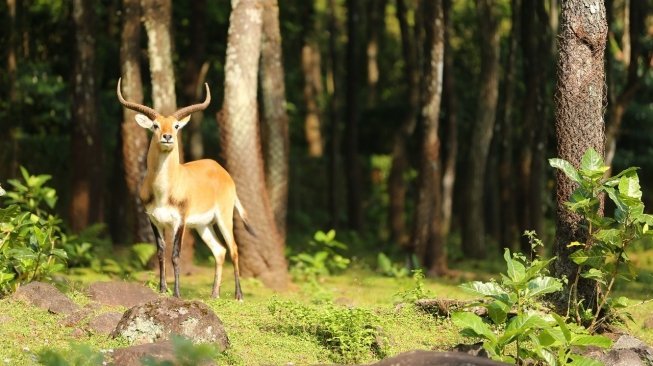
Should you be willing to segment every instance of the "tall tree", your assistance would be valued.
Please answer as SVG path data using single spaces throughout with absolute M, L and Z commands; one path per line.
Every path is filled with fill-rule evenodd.
M 568 0 L 562 2 L 559 42 L 559 57 L 557 65 L 557 81 L 555 99 L 556 132 L 558 157 L 568 161 L 578 168 L 583 154 L 588 148 L 593 148 L 600 154 L 604 152 L 603 109 L 605 76 L 604 65 L 604 51 L 607 39 L 606 9 L 602 1 L 588 2 L 581 0 Z M 581 217 L 569 211 L 565 204 L 577 186 L 563 174 L 556 172 L 556 234 L 553 253 L 556 257 L 553 266 L 553 274 L 559 278 L 566 276 L 570 284 L 576 280 L 578 266 L 569 259 L 569 254 L 575 249 L 567 247 L 572 241 L 586 242 L 588 233 L 586 227 L 581 224 Z M 578 299 L 590 305 L 595 295 L 595 288 L 591 280 L 580 278 L 578 289 Z M 565 310 L 568 298 L 565 294 L 558 301 L 558 305 Z
M 267 188 L 278 231 L 282 241 L 285 242 L 286 234 L 286 223 L 288 200 L 288 188 L 289 130 L 285 91 L 284 72 L 282 60 L 281 37 L 279 22 L 279 9 L 277 0 L 263 0 L 263 18 L 261 48 L 261 70 L 260 75 L 261 81 L 263 129 L 265 140 L 264 147 L 265 163 L 265 175 Z
M 175 76 L 172 61 L 172 49 L 173 51 L 171 28 L 172 6 L 171 0 L 141 0 L 143 19 L 148 38 L 148 54 L 150 71 L 152 82 L 152 99 L 154 109 L 160 113 L 167 116 L 173 113 L 177 108 L 175 89 Z M 193 236 L 186 232 L 183 236 L 183 249 L 180 256 L 182 268 L 193 269 L 194 243 Z M 167 245 L 165 254 L 166 258 L 172 258 L 172 245 Z M 183 147 L 179 147 L 180 161 L 183 161 Z M 172 237 L 165 241 L 172 244 Z M 178 137 L 180 145 L 182 139 Z
M 95 65 L 96 61 L 95 38 L 94 26 L 95 18 L 93 2 L 89 0 L 74 0 L 73 5 L 73 19 L 75 26 L 75 56 L 73 80 L 73 128 L 71 142 L 73 161 L 72 199 L 70 207 L 70 220 L 73 231 L 78 232 L 92 223 L 101 221 L 103 205 L 103 164 L 102 143 L 97 112 L 97 85 Z
M 347 0 L 347 38 L 346 63 L 347 67 L 346 90 L 346 114 L 345 137 L 345 164 L 347 187 L 347 208 L 349 229 L 360 230 L 363 224 L 362 199 L 362 184 L 361 169 L 358 157 L 359 147 L 359 103 L 358 92 L 359 88 L 360 44 L 359 34 L 360 12 L 360 2 L 356 0 Z
M 341 33 L 337 15 L 337 5 L 335 0 L 329 0 L 328 4 L 329 8 L 329 15 L 328 26 L 330 35 L 328 43 L 329 53 L 329 59 L 327 81 L 327 91 L 329 95 L 329 117 L 330 121 L 329 134 L 330 141 L 329 148 L 329 197 L 330 227 L 337 228 L 340 221 L 340 210 L 339 212 L 340 200 L 339 183 L 341 179 L 342 171 L 340 161 L 340 148 L 341 144 L 340 131 L 341 120 L 340 109 L 341 90 L 339 77 L 340 71 L 340 66 L 339 55 L 336 43 L 337 36 Z
M 285 288 L 289 282 L 284 251 L 284 245 L 276 225 L 273 211 L 266 188 L 263 159 L 257 109 L 257 78 L 262 35 L 263 9 L 260 0 L 232 0 L 225 69 L 225 83 L 224 104 L 218 118 L 221 131 L 221 143 L 228 170 L 235 180 L 239 196 L 249 215 L 250 221 L 257 234 L 256 238 L 248 233 L 240 221 L 235 227 L 235 232 L 241 257 L 240 268 L 243 275 L 255 276 L 261 279 L 266 286 L 279 289 Z
M 366 47 L 367 67 L 368 103 L 369 106 L 376 104 L 378 93 L 377 87 L 379 80 L 379 75 L 378 56 L 380 44 L 380 38 L 379 36 L 384 28 L 385 8 L 387 0 L 371 0 L 366 3 L 367 19 L 367 43 Z
M 416 205 L 412 246 L 424 265 L 432 275 L 441 275 L 447 272 L 446 258 L 444 250 L 444 239 L 442 235 L 442 204 L 440 150 L 440 140 L 438 134 L 440 105 L 442 90 L 442 80 L 444 41 L 444 24 L 442 0 L 423 2 L 423 10 L 425 34 L 425 52 L 424 73 L 425 79 L 421 104 L 422 139 L 421 144 L 421 160 L 419 169 L 417 201 Z
M 303 94 L 305 106 L 305 117 L 304 122 L 305 136 L 308 146 L 308 154 L 312 157 L 320 157 L 323 155 L 324 143 L 321 130 L 319 98 L 323 92 L 320 49 L 315 38 L 315 18 L 314 3 L 309 1 L 303 2 L 304 10 L 304 14 L 301 61 L 304 85 L 303 88 Z
M 498 6 L 494 0 L 477 0 L 477 12 L 480 38 L 481 62 L 479 91 L 476 109 L 476 120 L 472 130 L 469 148 L 467 179 L 467 191 L 464 198 L 464 209 L 466 213 L 463 217 L 462 238 L 463 251 L 468 256 L 475 258 L 483 258 L 485 254 L 485 231 L 483 215 L 484 211 L 483 196 L 487 159 L 495 123 L 498 98 L 499 70 L 499 43 L 500 43 Z
M 133 221 L 134 242 L 154 242 L 154 236 L 144 208 L 139 196 L 139 188 L 146 171 L 146 160 L 148 143 L 147 132 L 135 123 L 135 112 L 125 108 L 123 112 L 123 121 L 121 126 L 122 140 L 123 165 L 125 172 L 125 177 L 129 195 L 129 205 L 134 216 Z M 141 15 L 140 0 L 123 0 L 123 17 L 124 21 L 121 36 L 120 58 L 121 64 L 122 88 L 132 101 L 142 104 L 143 98 L 140 64 L 140 43 L 141 26 L 140 19 Z

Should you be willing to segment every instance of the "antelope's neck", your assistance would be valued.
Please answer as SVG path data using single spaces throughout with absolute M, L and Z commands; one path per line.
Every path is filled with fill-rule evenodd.
M 169 151 L 161 151 L 158 141 L 153 138 L 150 144 L 147 161 L 148 168 L 147 172 L 148 180 L 152 186 L 152 191 L 156 200 L 167 199 L 171 194 L 171 189 L 181 170 L 178 146 L 175 142 L 174 148 Z

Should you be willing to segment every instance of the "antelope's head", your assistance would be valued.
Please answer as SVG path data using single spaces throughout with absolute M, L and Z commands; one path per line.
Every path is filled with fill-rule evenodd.
M 121 79 L 119 79 L 117 86 L 117 95 L 121 104 L 126 108 L 139 112 L 135 117 L 136 122 L 142 127 L 153 131 L 153 141 L 157 141 L 160 149 L 165 152 L 172 151 L 176 145 L 178 132 L 189 122 L 191 114 L 197 111 L 203 110 L 209 105 L 211 98 L 209 87 L 205 82 L 206 92 L 206 97 L 204 102 L 188 106 L 180 109 L 169 116 L 163 116 L 153 109 L 149 107 L 136 103 L 127 101 L 123 98 L 121 91 Z

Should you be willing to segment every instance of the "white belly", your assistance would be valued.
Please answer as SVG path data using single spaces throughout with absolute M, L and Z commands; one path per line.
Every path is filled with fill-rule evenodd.
M 155 225 L 160 226 L 172 227 L 175 228 L 179 226 L 181 222 L 181 216 L 176 208 L 169 206 L 160 206 L 148 210 L 148 214 Z
M 204 213 L 199 214 L 189 215 L 186 219 L 186 224 L 188 227 L 192 227 L 205 226 L 211 224 L 215 219 L 215 211 L 211 210 Z

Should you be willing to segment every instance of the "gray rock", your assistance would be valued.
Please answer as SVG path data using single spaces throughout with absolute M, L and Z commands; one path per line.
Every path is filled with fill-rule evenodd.
M 141 360 L 146 356 L 150 356 L 158 361 L 169 361 L 174 362 L 175 360 L 173 344 L 170 340 L 162 341 L 161 342 L 151 343 L 116 349 L 113 352 L 113 364 L 123 366 L 142 366 Z
M 79 306 L 72 301 L 55 287 L 50 284 L 39 282 L 33 282 L 20 287 L 13 296 L 15 298 L 26 302 L 38 307 L 45 309 L 54 314 L 70 314 L 79 309 Z
M 67 327 L 72 327 L 77 325 L 83 320 L 92 314 L 91 310 L 87 308 L 83 308 L 73 312 L 60 321 L 59 323 Z
M 89 329 L 96 333 L 108 335 L 114 330 L 121 319 L 123 314 L 116 312 L 109 312 L 100 315 L 96 317 L 89 322 Z
M 114 281 L 110 282 L 97 282 L 90 285 L 88 289 L 88 296 L 95 301 L 105 305 L 131 307 L 151 301 L 158 298 L 158 294 L 149 288 L 139 284 L 119 281 Z
M 508 364 L 491 360 L 486 358 L 477 357 L 458 352 L 441 352 L 417 350 L 403 353 L 393 357 L 385 359 L 373 364 L 375 366 L 431 366 L 435 365 L 442 366 L 500 366 Z
M 140 344 L 168 339 L 172 333 L 184 336 L 196 343 L 214 343 L 220 351 L 224 351 L 229 345 L 229 341 L 221 321 L 213 311 L 204 303 L 197 301 L 186 301 L 171 297 L 165 297 L 134 307 L 125 312 L 115 330 L 110 334 L 114 337 L 122 336 L 128 339 L 131 343 Z
M 636 338 L 626 334 L 622 334 L 615 340 L 611 349 L 607 350 L 603 350 L 594 348 L 586 351 L 585 356 L 599 361 L 608 366 L 641 366 L 653 364 L 653 348 Z

